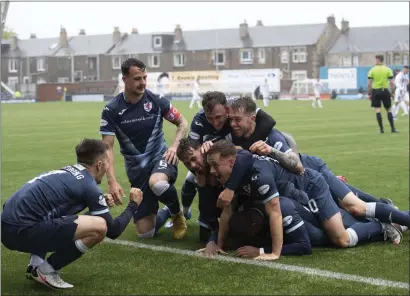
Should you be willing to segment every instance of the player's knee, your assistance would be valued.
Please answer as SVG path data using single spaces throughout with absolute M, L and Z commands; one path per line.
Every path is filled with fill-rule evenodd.
M 160 181 L 150 182 L 150 187 L 152 191 L 156 196 L 160 196 L 166 191 L 167 191 L 170 186 L 169 182 L 164 180 L 158 180 Z
M 349 246 L 349 236 L 347 232 L 346 231 L 339 235 L 333 234 L 332 240 L 335 245 L 341 248 L 348 248 Z
M 145 239 L 148 238 L 153 238 L 155 234 L 155 227 L 149 231 L 141 232 L 137 232 L 138 239 L 139 238 Z
M 95 218 L 93 222 L 94 234 L 95 240 L 98 242 L 102 241 L 105 237 L 107 232 L 107 226 L 106 222 L 103 218 L 99 217 L 93 217 Z

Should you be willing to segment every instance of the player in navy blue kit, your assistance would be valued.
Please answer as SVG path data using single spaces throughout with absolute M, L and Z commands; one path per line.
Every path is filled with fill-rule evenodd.
M 131 187 L 130 201 L 121 215 L 114 219 L 109 212 L 108 203 L 113 204 L 112 196 L 104 195 L 97 185 L 101 183 L 107 169 L 109 160 L 108 147 L 102 140 L 84 139 L 76 148 L 77 164 L 65 167 L 39 175 L 26 183 L 5 202 L 1 216 L 2 244 L 9 249 L 27 253 L 31 253 L 30 263 L 27 270 L 27 278 L 35 280 L 51 288 L 65 289 L 74 287 L 63 281 L 58 273 L 59 270 L 78 259 L 91 248 L 102 241 L 106 236 L 114 240 L 123 232 L 142 200 L 142 191 Z M 87 207 L 90 215 L 77 215 Z M 49 252 L 53 252 L 47 259 L 45 255 Z
M 224 190 L 219 183 L 213 176 L 209 174 L 209 170 L 205 159 L 206 154 L 201 151 L 201 143 L 190 138 L 185 138 L 180 141 L 177 151 L 177 155 L 180 160 L 193 175 L 196 180 L 199 196 L 199 214 L 198 223 L 200 226 L 200 238 L 201 242 L 207 242 L 212 232 L 217 229 L 217 219 L 220 215 L 220 210 L 217 206 L 218 195 Z M 232 177 L 226 182 L 225 187 L 233 191 L 239 187 L 239 183 L 247 169 L 251 167 L 253 162 L 252 154 L 244 155 L 241 154 L 238 161 L 233 168 L 240 172 L 238 179 Z
M 378 218 L 382 222 L 389 223 L 393 222 L 407 227 L 410 222 L 410 217 L 406 212 L 400 211 L 390 205 L 379 202 L 380 200 L 375 199 L 376 202 L 365 202 L 361 200 L 340 180 L 333 174 L 327 166 L 320 158 L 296 153 L 292 149 L 281 132 L 274 128 L 266 139 L 261 139 L 250 146 L 249 151 L 263 155 L 267 155 L 279 161 L 284 167 L 287 162 L 286 168 L 294 172 L 303 167 L 315 170 L 321 173 L 330 187 L 331 192 L 336 202 L 354 216 L 357 217 Z M 231 124 L 234 134 L 239 137 L 248 134 L 255 134 L 256 124 L 253 118 L 256 106 L 252 100 L 247 98 L 241 98 L 233 102 L 231 106 Z
M 196 114 L 192 121 L 188 138 L 195 140 L 202 144 L 207 141 L 222 139 L 231 135 L 231 129 L 229 119 L 229 105 L 224 93 L 217 91 L 210 91 L 205 94 L 202 101 L 203 109 Z M 189 210 L 196 193 L 196 187 L 193 174 L 188 172 L 181 191 L 181 197 L 184 213 L 189 216 Z M 266 137 L 271 129 L 275 126 L 276 122 L 269 114 L 258 108 L 255 113 L 255 120 L 260 127 L 260 133 L 262 137 Z M 208 142 L 203 149 L 204 153 L 210 146 L 210 142 Z M 234 178 L 238 171 L 234 170 Z
M 167 206 L 172 216 L 175 240 L 185 238 L 187 231 L 186 220 L 182 214 L 176 190 L 174 186 L 178 173 L 176 151 L 179 141 L 186 135 L 188 123 L 179 112 L 168 100 L 145 89 L 147 75 L 144 63 L 132 57 L 123 63 L 121 67 L 125 89 L 104 107 L 101 120 L 100 129 L 103 141 L 109 145 L 110 163 L 107 173 L 109 192 L 113 197 L 116 203 L 121 203 L 122 189 L 115 177 L 114 169 L 113 148 L 115 136 L 119 142 L 121 153 L 124 157 L 127 175 L 132 187 L 140 188 L 144 194 L 144 199 L 138 212 L 134 217 L 137 236 L 141 238 L 152 238 L 156 232 L 165 222 L 163 216 L 157 216 L 160 201 Z M 177 132 L 173 144 L 167 149 L 163 131 L 163 118 L 177 126 Z
M 374 233 L 380 233 L 384 228 L 395 243 L 400 243 L 402 237 L 400 231 L 388 224 L 369 225 L 369 223 L 357 223 L 346 230 L 343 225 L 339 209 L 330 194 L 328 185 L 322 175 L 314 170 L 308 169 L 301 175 L 294 174 L 279 165 L 277 161 L 267 157 L 254 155 L 254 163 L 252 169 L 248 170 L 241 182 L 241 187 L 236 193 L 242 196 L 247 196 L 257 202 L 264 204 L 269 220 L 270 230 L 272 238 L 272 253 L 259 255 L 256 259 L 267 260 L 277 260 L 280 256 L 283 242 L 282 219 L 278 197 L 288 183 L 293 183 L 296 189 L 305 191 L 309 198 L 306 204 L 317 217 L 333 243 L 338 246 L 343 248 L 355 246 L 359 242 L 366 241 L 368 237 Z M 224 184 L 231 174 L 238 153 L 250 153 L 244 150 L 238 151 L 232 143 L 225 140 L 220 140 L 211 147 L 207 154 L 207 161 L 210 168 L 210 173 L 215 176 L 220 183 Z M 228 224 L 232 211 L 232 207 L 224 207 L 220 220 L 217 245 L 222 249 L 229 229 Z

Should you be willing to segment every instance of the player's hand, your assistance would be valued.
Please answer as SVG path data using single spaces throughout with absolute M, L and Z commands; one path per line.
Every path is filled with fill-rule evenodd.
M 205 154 L 206 153 L 207 153 L 210 148 L 211 146 L 212 148 L 213 142 L 211 141 L 207 141 L 203 143 L 201 147 L 201 153 Z
M 104 197 L 108 206 L 109 208 L 110 206 L 110 208 L 114 206 L 115 204 L 114 200 L 111 194 L 104 194 Z
M 268 155 L 272 153 L 272 147 L 263 141 L 260 140 L 251 145 L 251 146 L 249 149 L 252 153 L 256 153 L 260 155 Z
M 280 259 L 278 258 L 280 257 L 274 254 L 265 254 L 267 253 L 260 255 L 259 256 L 254 258 L 254 260 L 255 260 L 272 261 Z
M 215 258 L 215 257 L 218 253 L 225 254 L 226 254 L 223 250 L 223 249 L 218 246 L 215 242 L 211 241 L 205 246 L 207 247 L 197 250 L 197 252 L 201 252 L 203 253 L 205 257 L 211 258 Z
M 163 156 L 166 162 L 173 165 L 177 165 L 178 161 L 178 159 L 176 153 L 176 149 L 175 149 L 171 147 L 165 152 Z
M 138 206 L 142 202 L 143 196 L 143 195 L 142 191 L 138 188 L 136 188 L 132 187 L 130 191 L 130 195 L 129 197 L 130 201 L 131 201 L 137 204 Z
M 109 194 L 111 194 L 115 204 L 118 205 L 122 205 L 122 198 L 126 197 L 125 196 L 120 184 L 116 181 L 115 181 L 108 184 L 108 188 Z
M 224 208 L 230 204 L 234 196 L 234 191 L 230 190 L 231 189 L 225 188 L 220 194 L 218 198 L 216 206 L 221 209 Z
M 242 247 L 237 249 L 236 252 L 235 256 L 238 257 L 245 257 L 253 259 L 254 258 L 259 256 L 260 254 L 259 248 L 257 248 L 250 246 L 244 246 Z

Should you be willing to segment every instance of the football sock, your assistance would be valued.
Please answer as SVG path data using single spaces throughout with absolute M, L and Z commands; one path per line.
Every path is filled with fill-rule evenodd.
M 390 205 L 382 203 L 367 203 L 366 217 L 371 218 L 376 218 L 382 222 L 387 223 L 397 223 L 397 224 L 409 227 L 410 225 L 410 217 L 407 212 L 401 211 Z
M 71 242 L 66 248 L 59 250 L 54 253 L 50 255 L 44 263 L 48 263 L 54 270 L 59 270 L 73 262 L 82 256 L 86 252 L 88 251 L 88 247 L 79 239 Z M 42 265 L 38 268 L 42 271 L 40 268 Z
M 380 128 L 380 130 L 384 130 L 383 126 L 381 113 L 379 112 L 380 113 L 376 113 L 376 116 L 378 124 Z

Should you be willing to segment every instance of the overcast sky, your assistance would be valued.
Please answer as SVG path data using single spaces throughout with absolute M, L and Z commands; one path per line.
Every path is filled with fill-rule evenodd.
M 177 3 L 167 2 L 127 2 L 123 3 L 115 2 L 98 2 L 10 2 L 6 25 L 18 34 L 20 39 L 29 38 L 30 33 L 36 33 L 38 38 L 57 37 L 61 26 L 65 27 L 69 35 L 77 35 L 80 29 L 84 28 L 88 35 L 112 33 L 114 26 L 120 27 L 121 32 L 130 32 L 134 26 L 141 33 L 147 33 L 165 31 L 173 31 L 176 24 L 180 24 L 183 30 L 193 30 L 238 27 L 240 22 L 246 19 L 249 25 L 254 26 L 257 20 L 262 20 L 265 25 L 278 25 L 320 23 L 325 22 L 328 15 L 334 14 L 339 28 L 342 17 L 349 20 L 351 27 L 409 24 L 409 2 L 403 2 L 304 2 L 292 2 L 288 3 L 276 2 L 242 2 L 238 3 L 220 2 L 181 2 Z

